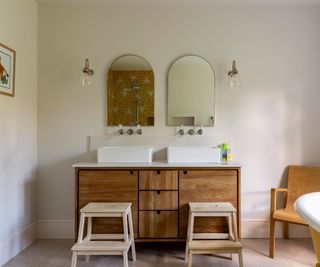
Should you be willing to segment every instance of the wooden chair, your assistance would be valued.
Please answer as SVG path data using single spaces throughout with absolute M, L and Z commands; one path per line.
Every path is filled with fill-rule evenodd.
M 288 188 L 272 188 L 271 191 L 270 219 L 270 228 L 269 251 L 269 256 L 274 259 L 275 241 L 275 222 L 278 221 L 283 222 L 283 237 L 287 239 L 289 238 L 289 227 L 288 223 L 298 224 L 303 225 L 307 225 L 303 219 L 295 212 L 294 207 L 294 203 L 298 197 L 307 193 L 318 191 L 320 191 L 320 167 L 293 166 L 289 166 L 288 175 Z M 281 209 L 277 209 L 276 205 L 277 203 L 277 193 L 283 193 L 285 208 Z

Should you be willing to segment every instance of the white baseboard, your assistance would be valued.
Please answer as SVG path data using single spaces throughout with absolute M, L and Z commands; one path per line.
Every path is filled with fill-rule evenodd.
M 4 264 L 10 260 L 38 239 L 38 223 L 34 222 L 15 234 L 10 238 L 6 240 L 0 242 L 0 266 L 4 265 Z
M 41 220 L 39 221 L 38 222 L 38 238 L 41 239 L 73 239 L 74 237 L 74 220 Z
M 252 220 L 243 220 L 242 223 L 242 228 L 241 232 L 242 234 L 242 238 L 269 238 L 269 221 L 267 220 L 256 219 Z M 289 224 L 289 237 L 292 238 L 310 238 L 310 235 L 309 228 L 305 226 Z M 282 223 L 280 222 L 276 222 L 276 232 L 275 234 L 277 238 L 282 238 Z
M 39 239 L 74 239 L 74 220 L 44 220 L 38 222 L 39 226 Z M 265 220 L 257 219 L 251 220 L 243 220 L 241 234 L 242 232 L 242 238 L 269 238 L 269 221 Z M 308 227 L 295 225 L 290 225 L 290 237 L 295 238 L 309 238 L 310 236 Z M 276 226 L 276 237 L 280 238 L 282 237 L 281 228 L 281 223 L 277 221 Z

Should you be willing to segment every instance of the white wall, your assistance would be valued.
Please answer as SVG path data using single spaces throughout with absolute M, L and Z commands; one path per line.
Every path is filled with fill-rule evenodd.
M 0 42 L 16 50 L 16 92 L 15 97 L 0 95 L 0 215 L 0 266 L 31 243 L 37 236 L 35 222 L 37 218 L 36 205 L 36 184 L 35 177 L 37 158 L 37 3 L 33 0 L 1 0 L 1 13 L 0 17 L 1 31 Z
M 282 177 L 287 164 L 320 164 L 320 143 L 317 138 L 320 134 L 318 100 L 320 96 L 318 73 L 320 66 L 319 50 L 320 44 L 320 9 L 316 7 L 229 7 L 192 4 L 185 5 L 151 4 L 138 5 L 122 4 L 41 4 L 39 6 L 39 68 L 38 143 L 39 165 L 39 218 L 44 228 L 46 223 L 69 223 L 74 217 L 74 181 L 72 164 L 88 158 L 88 136 L 111 133 L 116 129 L 104 127 L 106 71 L 116 57 L 129 53 L 138 54 L 151 63 L 155 73 L 155 127 L 144 129 L 145 135 L 172 135 L 175 131 L 166 125 L 166 77 L 169 66 L 177 58 L 185 54 L 197 54 L 208 60 L 215 70 L 216 86 L 216 127 L 204 129 L 205 133 L 213 138 L 226 136 L 231 137 L 235 159 L 243 164 L 242 179 L 242 219 L 249 223 L 267 219 L 269 210 L 269 189 L 283 183 Z M 90 62 L 95 71 L 95 82 L 93 87 L 88 89 L 80 87 L 80 72 L 86 57 L 90 57 Z M 243 86 L 239 88 L 226 88 L 225 76 L 233 59 L 237 60 Z

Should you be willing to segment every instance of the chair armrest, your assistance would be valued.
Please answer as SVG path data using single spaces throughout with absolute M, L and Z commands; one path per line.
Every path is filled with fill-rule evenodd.
M 270 211 L 270 215 L 272 218 L 273 214 L 273 213 L 276 209 L 277 197 L 277 193 L 286 193 L 287 195 L 288 189 L 284 188 L 272 188 L 271 191 L 271 196 Z M 286 203 L 286 194 L 284 197 Z
M 288 192 L 288 189 L 286 188 L 273 188 L 270 190 L 274 190 L 276 193 L 281 192 Z

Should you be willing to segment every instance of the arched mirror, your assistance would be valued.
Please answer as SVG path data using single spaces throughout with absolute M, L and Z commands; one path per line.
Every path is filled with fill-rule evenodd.
M 170 67 L 168 75 L 168 92 L 167 115 L 167 122 L 168 126 L 178 126 L 182 125 L 189 126 L 214 126 L 215 114 L 215 102 L 214 73 L 210 64 L 204 59 L 198 56 L 192 55 L 188 55 L 177 59 Z
M 154 74 L 151 65 L 146 60 L 139 56 L 135 55 L 125 55 L 116 59 L 111 65 L 108 71 L 107 78 L 107 109 L 106 114 L 108 126 L 116 126 L 120 124 L 124 126 L 133 126 L 137 125 L 146 126 L 154 126 Z

